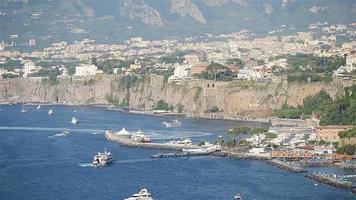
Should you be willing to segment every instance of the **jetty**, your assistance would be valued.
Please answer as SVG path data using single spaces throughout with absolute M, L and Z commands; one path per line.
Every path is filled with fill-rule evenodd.
M 197 152 L 178 152 L 174 153 L 159 153 L 151 156 L 151 158 L 157 159 L 160 158 L 169 158 L 186 157 L 201 156 L 205 156 L 210 154 L 212 153 L 206 152 L 199 152 L 201 153 Z
M 344 180 L 342 177 L 338 176 L 335 174 L 319 173 L 315 172 L 308 175 L 306 175 L 306 177 L 317 181 L 321 183 L 336 187 L 346 189 L 350 189 L 354 190 L 356 187 L 356 186 L 353 185 L 351 181 Z
M 266 163 L 279 168 L 282 169 L 295 173 L 303 173 L 308 171 L 306 170 L 299 165 L 295 163 L 283 161 L 273 159 L 275 160 L 270 160 L 266 161 Z
M 158 143 L 150 142 L 148 143 L 138 142 L 128 137 L 119 135 L 114 133 L 106 132 L 105 131 L 104 137 L 105 135 L 105 138 L 112 141 L 117 142 L 122 145 L 127 147 L 146 148 L 158 149 L 167 150 L 174 150 L 193 149 L 201 149 L 201 147 L 197 145 L 191 144 L 184 144 L 164 143 Z

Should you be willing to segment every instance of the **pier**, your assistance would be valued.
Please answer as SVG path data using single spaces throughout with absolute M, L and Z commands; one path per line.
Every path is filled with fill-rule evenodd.
M 304 169 L 299 165 L 294 163 L 282 161 L 280 160 L 267 160 L 266 163 L 279 168 L 282 169 L 295 173 L 303 173 L 308 171 Z
M 354 190 L 356 187 L 356 186 L 352 185 L 352 182 L 350 181 L 343 180 L 342 178 L 334 174 L 318 173 L 312 173 L 308 175 L 306 175 L 306 177 L 317 181 L 321 183 L 336 187 L 346 189 L 350 189 Z
M 197 153 L 181 152 L 178 152 L 174 153 L 161 153 L 153 155 L 152 154 L 151 158 L 159 159 L 157 158 L 170 158 L 185 157 L 202 156 L 210 155 L 210 153 Z
M 117 142 L 122 145 L 127 147 L 146 148 L 158 149 L 167 150 L 174 150 L 193 149 L 201 149 L 201 147 L 200 146 L 191 144 L 192 145 L 183 144 L 185 145 L 180 144 L 164 143 L 151 143 L 153 142 L 147 143 L 137 142 L 129 138 L 124 136 L 120 136 L 116 134 L 106 132 L 105 134 L 105 138 L 109 140 Z

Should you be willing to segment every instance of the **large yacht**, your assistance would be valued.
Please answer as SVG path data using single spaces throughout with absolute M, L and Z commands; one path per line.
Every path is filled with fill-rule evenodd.
M 94 156 L 93 162 L 93 166 L 106 166 L 112 162 L 114 158 L 113 157 L 110 152 L 108 152 L 107 153 L 106 148 L 103 153 L 99 152 L 98 153 L 98 154 Z
M 137 193 L 133 194 L 131 197 L 124 199 L 127 200 L 153 200 L 152 196 L 151 198 L 151 193 L 146 189 L 148 188 L 144 188 L 142 189 Z
M 168 128 L 173 128 L 180 127 L 182 124 L 179 120 L 175 119 L 176 120 L 168 121 L 169 122 L 165 121 L 162 123 L 162 124 L 166 126 Z

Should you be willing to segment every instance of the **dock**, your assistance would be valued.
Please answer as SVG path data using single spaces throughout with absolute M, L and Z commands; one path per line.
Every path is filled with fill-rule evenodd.
M 210 155 L 210 153 L 197 153 L 181 152 L 178 152 L 174 153 L 161 153 L 153 155 L 152 154 L 151 158 L 159 159 L 157 158 L 170 158 L 185 157 L 202 156 Z
M 105 132 L 107 133 L 104 134 L 106 139 L 116 142 L 117 142 L 122 145 L 127 147 L 142 148 L 160 149 L 163 150 L 176 150 L 180 151 L 184 149 L 201 149 L 201 147 L 197 145 L 184 145 L 180 144 L 162 143 L 156 143 L 152 142 L 148 143 L 137 142 L 128 137 L 117 135 L 117 134 Z
M 278 168 L 282 169 L 295 173 L 303 173 L 308 171 L 304 169 L 299 165 L 294 163 L 282 161 L 280 160 L 269 160 L 265 162 L 267 163 L 267 164 L 278 167 Z
M 308 175 L 306 175 L 306 177 L 317 181 L 321 183 L 336 187 L 346 189 L 350 189 L 355 190 L 356 188 L 356 186 L 353 185 L 351 181 L 348 181 L 344 180 L 336 175 L 332 174 L 320 173 L 315 173 L 315 172 Z

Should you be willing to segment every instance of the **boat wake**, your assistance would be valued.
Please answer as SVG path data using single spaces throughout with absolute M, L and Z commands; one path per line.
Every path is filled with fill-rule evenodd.
M 78 166 L 83 167 L 93 167 L 92 163 L 79 163 Z
M 51 135 L 53 136 L 48 136 L 48 138 L 64 137 L 69 135 L 68 134 L 62 133 L 58 133 L 60 134 Z
M 154 160 L 149 158 L 144 158 L 142 159 L 136 159 L 120 160 L 113 162 L 116 163 L 122 164 L 126 163 L 130 163 L 145 162 L 149 162 Z
M 55 128 L 37 127 L 14 127 L 0 126 L 0 130 L 11 130 L 28 131 L 35 131 L 52 132 L 52 131 L 55 132 L 67 131 L 73 133 L 71 132 L 82 133 L 95 133 L 102 134 L 99 132 L 103 132 L 106 130 L 94 129 L 83 129 L 75 128 L 77 129 L 69 128 Z

